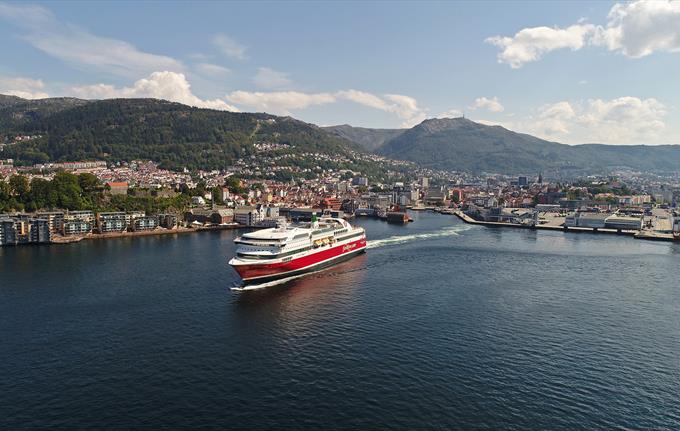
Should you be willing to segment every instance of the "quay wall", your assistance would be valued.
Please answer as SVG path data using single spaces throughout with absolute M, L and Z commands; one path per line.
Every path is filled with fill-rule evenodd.
M 637 239 L 642 239 L 660 241 L 673 241 L 673 236 L 659 233 L 650 233 L 632 230 L 621 230 L 600 228 L 571 227 L 536 225 L 526 225 L 513 223 L 495 222 L 480 221 L 476 220 L 459 210 L 451 212 L 464 222 L 470 224 L 492 227 L 499 227 L 557 231 L 575 233 L 587 233 L 602 234 L 632 236 Z

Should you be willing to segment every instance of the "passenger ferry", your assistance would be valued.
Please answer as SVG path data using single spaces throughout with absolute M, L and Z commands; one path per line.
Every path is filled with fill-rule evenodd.
M 311 223 L 291 225 L 283 223 L 276 227 L 252 232 L 242 235 L 235 240 L 237 255 L 228 262 L 237 272 L 246 284 L 266 282 L 282 278 L 286 278 L 321 269 L 365 252 L 367 243 L 364 228 L 353 226 L 344 219 L 324 217 L 319 220 L 313 217 Z

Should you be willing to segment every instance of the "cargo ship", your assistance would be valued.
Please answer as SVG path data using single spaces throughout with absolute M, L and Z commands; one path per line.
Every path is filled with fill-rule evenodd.
M 243 280 L 244 284 L 263 283 L 278 279 L 287 278 L 318 270 L 338 263 L 364 252 L 367 244 L 364 228 L 353 226 L 344 219 L 325 217 L 318 220 L 314 216 L 311 222 L 292 225 L 283 223 L 276 227 L 247 233 L 235 239 L 236 255 L 229 262 Z

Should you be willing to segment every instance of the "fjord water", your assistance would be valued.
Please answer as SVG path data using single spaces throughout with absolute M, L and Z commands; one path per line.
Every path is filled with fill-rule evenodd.
M 470 227 L 449 216 L 416 212 L 414 223 L 402 227 L 364 219 L 370 242 L 368 253 L 326 271 L 265 289 L 237 293 L 230 290 L 238 281 L 226 262 L 233 253 L 234 231 L 84 242 L 65 246 L 0 248 L 0 428 L 10 430 L 33 429 L 451 429 L 568 430 L 619 429 L 680 430 L 680 247 L 674 244 L 645 242 L 623 237 Z

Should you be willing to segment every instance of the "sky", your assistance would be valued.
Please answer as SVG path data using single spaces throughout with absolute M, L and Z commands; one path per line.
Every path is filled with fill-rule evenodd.
M 92 99 L 120 97 L 154 97 L 212 109 L 289 115 L 319 125 L 348 124 L 361 127 L 408 128 L 428 118 L 464 117 L 563 143 L 648 144 L 680 144 L 680 1 L 658 0 L 626 2 L 511 2 L 282 2 L 0 2 L 0 93 L 29 98 L 68 96 Z

